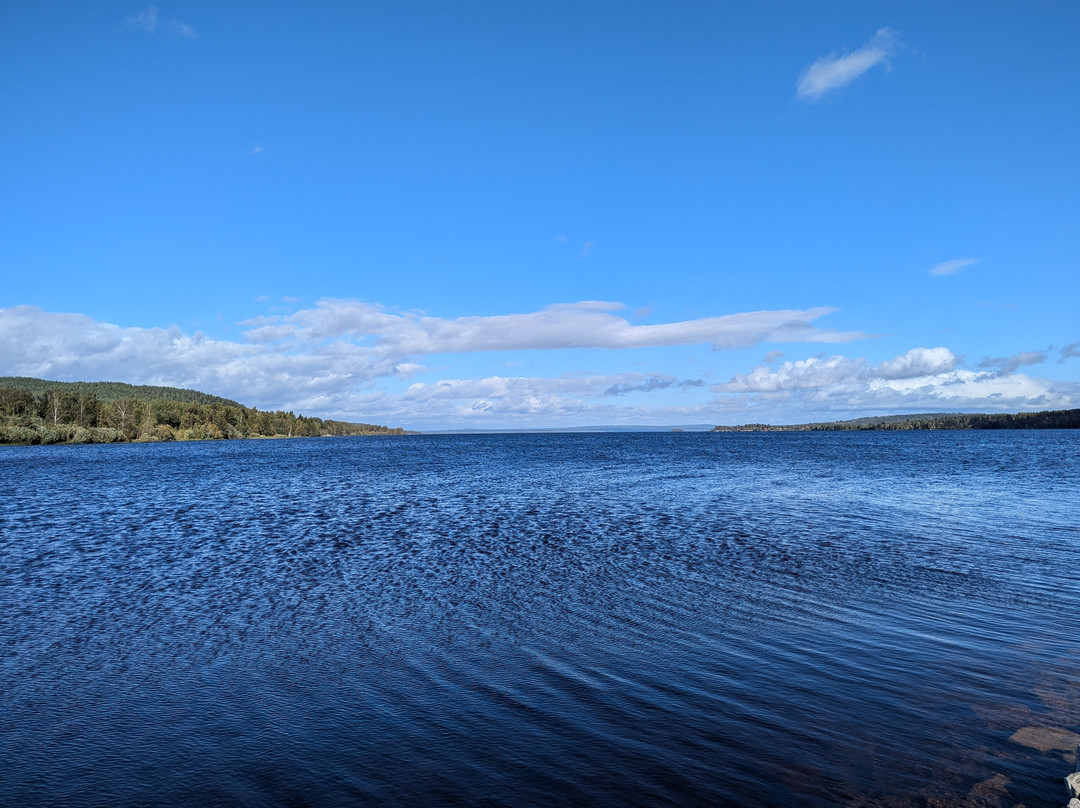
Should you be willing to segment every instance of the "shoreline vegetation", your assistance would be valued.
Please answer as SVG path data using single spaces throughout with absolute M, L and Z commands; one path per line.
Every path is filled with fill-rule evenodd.
M 114 382 L 56 382 L 26 377 L 0 377 L 0 444 L 72 444 L 333 436 L 406 435 L 405 429 L 369 424 L 327 420 L 281 411 L 261 411 L 227 399 L 187 389 L 153 386 L 137 386 Z
M 715 426 L 712 432 L 809 431 L 889 431 L 1019 429 L 1080 429 L 1080 409 L 1071 409 L 1029 413 L 1003 414 L 972 414 L 958 413 L 944 414 L 936 413 L 866 417 L 843 421 L 810 423 L 794 425 L 749 424 L 736 426 Z

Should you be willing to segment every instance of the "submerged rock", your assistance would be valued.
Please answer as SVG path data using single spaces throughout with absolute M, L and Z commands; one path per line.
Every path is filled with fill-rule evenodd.
M 1007 801 L 1009 796 L 1008 787 L 1010 780 L 1000 773 L 975 785 L 970 791 L 965 806 L 978 806 L 982 808 L 1004 808 L 1012 803 Z
M 1061 751 L 1072 752 L 1080 742 L 1080 735 L 1061 728 L 1030 726 L 1019 729 L 1011 736 L 1010 740 L 1016 743 L 1042 752 Z

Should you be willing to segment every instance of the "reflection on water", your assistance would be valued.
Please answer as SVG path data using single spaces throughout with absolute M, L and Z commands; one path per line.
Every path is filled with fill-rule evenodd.
M 11 805 L 702 804 L 727 805 L 1059 805 L 1067 754 L 1010 740 L 1024 726 L 1080 732 L 1079 657 L 1072 617 L 1080 612 L 1075 570 L 1080 559 L 1080 434 L 1064 432 L 990 433 L 519 435 L 14 448 L 0 450 L 0 606 L 3 610 L 0 715 L 0 796 Z

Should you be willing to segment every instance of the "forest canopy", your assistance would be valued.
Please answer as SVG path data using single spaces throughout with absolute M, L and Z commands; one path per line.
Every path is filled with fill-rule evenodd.
M 305 437 L 359 435 L 405 435 L 404 429 L 369 424 L 327 420 L 281 411 L 261 411 L 227 399 L 192 390 L 154 386 L 137 386 L 113 382 L 56 382 L 24 377 L 0 377 L 0 443 L 32 444 L 235 439 L 266 437 Z

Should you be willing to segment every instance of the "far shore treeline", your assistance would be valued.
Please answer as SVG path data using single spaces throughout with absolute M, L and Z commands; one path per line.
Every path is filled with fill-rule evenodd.
M 110 442 L 238 439 L 265 437 L 306 437 L 360 435 L 402 435 L 406 430 L 370 424 L 327 420 L 280 411 L 261 411 L 224 398 L 191 390 L 156 386 L 137 386 L 113 382 L 56 382 L 24 377 L 0 377 L 0 444 L 106 443 Z
M 1010 414 L 928 414 L 867 417 L 844 421 L 811 423 L 795 425 L 748 424 L 737 426 L 715 426 L 713 431 L 873 431 L 890 430 L 976 430 L 999 429 L 1071 429 L 1080 428 L 1080 409 Z

